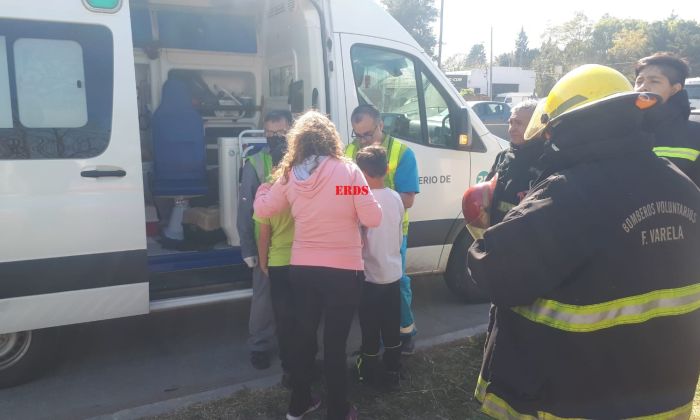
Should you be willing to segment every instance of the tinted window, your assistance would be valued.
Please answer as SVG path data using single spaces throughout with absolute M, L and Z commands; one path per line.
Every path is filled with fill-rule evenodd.
M 111 129 L 113 90 L 113 46 L 111 33 L 107 28 L 100 26 L 0 19 L 0 159 L 54 159 L 89 158 L 100 154 L 108 147 Z

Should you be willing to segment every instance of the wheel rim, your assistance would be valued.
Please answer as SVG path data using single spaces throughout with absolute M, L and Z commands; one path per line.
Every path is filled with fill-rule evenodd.
M 4 334 L 0 334 L 0 371 L 7 369 L 18 363 L 26 354 L 31 344 L 31 331 L 21 332 Z

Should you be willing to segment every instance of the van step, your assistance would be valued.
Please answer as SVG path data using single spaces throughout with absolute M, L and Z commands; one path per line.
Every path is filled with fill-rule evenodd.
M 178 297 L 155 300 L 150 302 L 150 313 L 207 305 L 244 299 L 249 299 L 252 295 L 252 289 L 243 289 L 241 290 L 232 290 L 221 292 L 202 295 Z

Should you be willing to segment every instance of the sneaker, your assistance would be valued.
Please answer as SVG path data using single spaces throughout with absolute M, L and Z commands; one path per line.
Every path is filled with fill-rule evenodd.
M 271 364 L 270 359 L 268 352 L 262 351 L 252 351 L 250 357 L 250 361 L 253 367 L 259 370 L 261 370 L 269 368 Z
M 290 413 L 286 413 L 286 419 L 289 420 L 300 420 L 302 419 L 304 415 L 308 414 L 316 410 L 320 407 L 321 403 L 321 399 L 315 396 L 312 396 L 310 406 L 307 408 L 308 409 L 298 416 L 291 415 Z
M 348 412 L 345 417 L 345 420 L 358 420 L 358 411 L 356 407 L 351 405 Z
M 415 344 L 412 336 L 405 336 L 401 337 L 401 354 L 404 355 L 413 355 L 415 352 Z

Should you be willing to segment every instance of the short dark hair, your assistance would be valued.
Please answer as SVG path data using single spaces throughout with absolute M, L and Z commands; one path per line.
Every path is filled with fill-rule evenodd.
M 386 175 L 388 166 L 386 149 L 378 145 L 372 145 L 363 148 L 356 153 L 356 162 L 360 169 L 368 176 L 372 178 L 380 178 Z
M 381 115 L 379 111 L 372 105 L 364 104 L 360 105 L 354 109 L 351 115 L 351 123 L 355 124 L 359 122 L 363 117 L 368 117 L 372 118 L 376 122 L 381 121 Z
M 642 70 L 649 66 L 658 66 L 661 72 L 669 81 L 673 85 L 679 82 L 683 88 L 690 71 L 689 65 L 687 60 L 669 52 L 658 52 L 650 56 L 640 59 L 635 66 L 635 77 L 637 77 Z
M 263 122 L 264 123 L 281 121 L 285 119 L 289 126 L 291 126 L 293 122 L 293 118 L 291 112 L 287 110 L 274 110 L 268 112 L 265 116 Z

